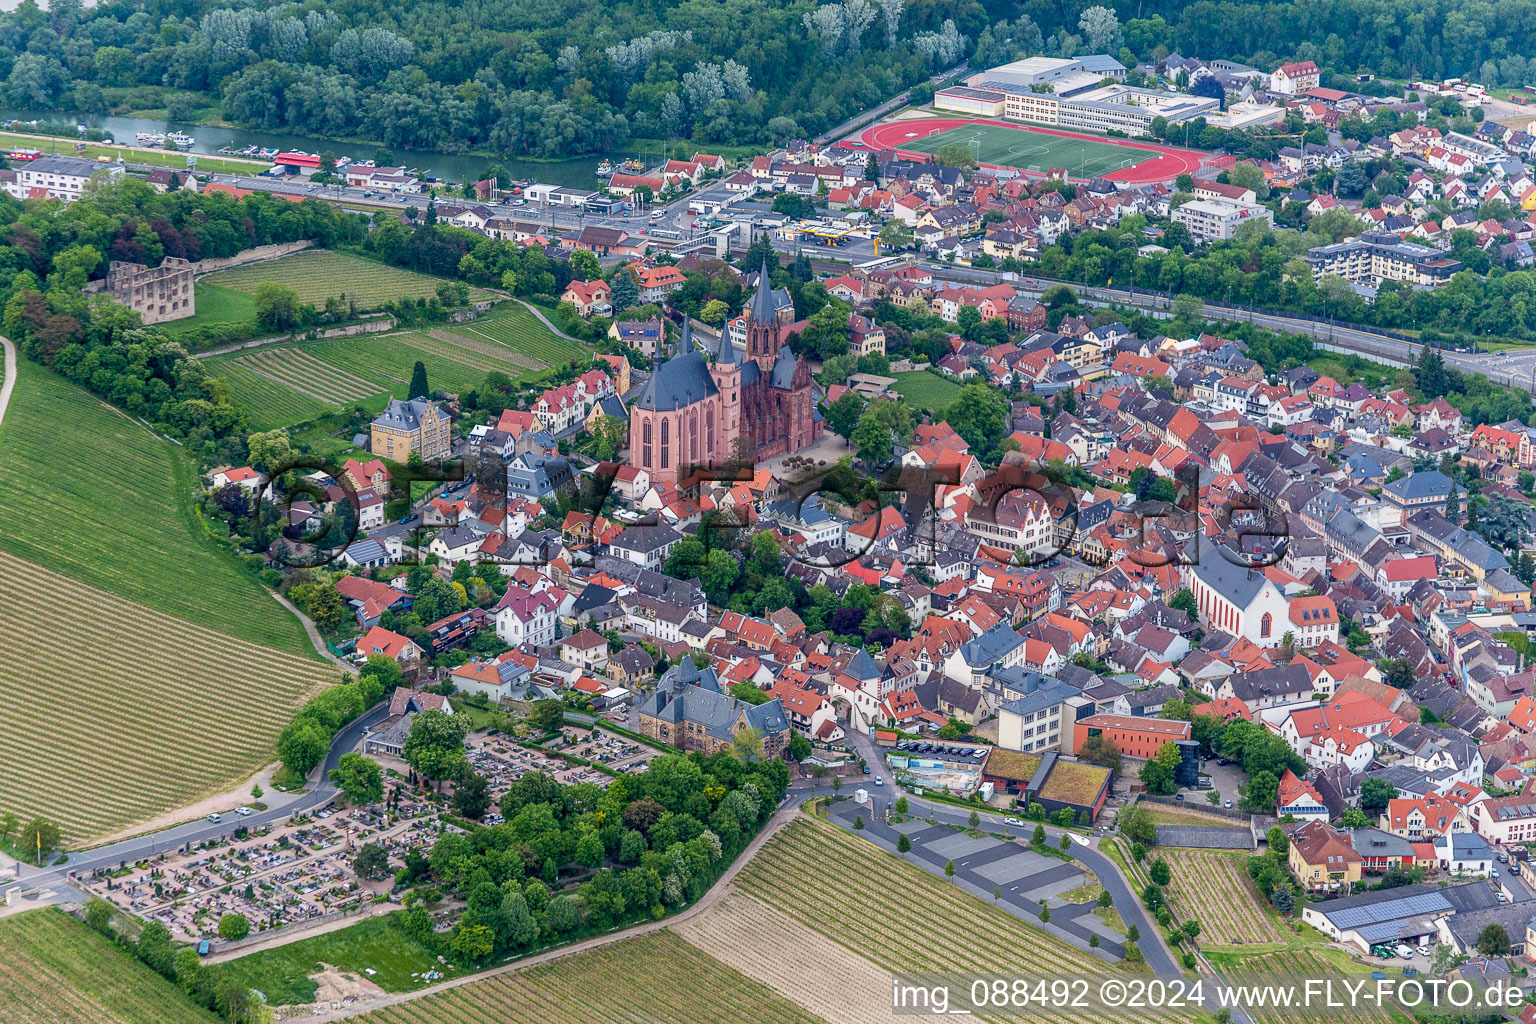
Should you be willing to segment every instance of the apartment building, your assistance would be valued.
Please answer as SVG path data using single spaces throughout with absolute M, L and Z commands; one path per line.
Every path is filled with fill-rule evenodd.
M 1258 204 L 1239 203 L 1221 199 L 1197 199 L 1185 203 L 1172 212 L 1171 219 L 1187 227 L 1195 241 L 1202 244 L 1232 239 L 1244 223 L 1257 220 L 1273 225 L 1273 214 L 1266 208 Z
M 1400 241 L 1395 234 L 1380 232 L 1366 232 L 1355 238 L 1310 249 L 1305 258 L 1316 280 L 1325 275 L 1338 276 L 1352 283 L 1375 287 L 1388 280 L 1398 281 L 1416 287 L 1435 287 L 1444 283 L 1462 269 L 1462 264 L 1434 248 Z

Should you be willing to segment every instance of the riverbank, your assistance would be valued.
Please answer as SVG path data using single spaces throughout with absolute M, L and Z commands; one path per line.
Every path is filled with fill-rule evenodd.
M 204 172 L 238 174 L 258 173 L 271 167 L 270 161 L 213 156 L 146 147 L 83 141 L 83 150 L 76 150 L 77 139 L 6 132 L 0 132 L 0 144 L 9 149 L 35 149 L 49 155 L 82 156 L 88 159 L 97 159 L 103 156 L 135 164 L 186 170 L 188 156 L 196 156 L 196 170 Z

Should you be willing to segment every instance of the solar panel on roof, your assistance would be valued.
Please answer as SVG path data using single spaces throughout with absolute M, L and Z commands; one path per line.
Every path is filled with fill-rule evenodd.
M 1355 907 L 1348 907 L 1332 912 L 1324 910 L 1324 914 L 1336 927 L 1354 929 L 1364 925 L 1383 923 L 1415 915 L 1423 915 L 1451 910 L 1451 904 L 1440 893 L 1424 893 L 1382 903 Z

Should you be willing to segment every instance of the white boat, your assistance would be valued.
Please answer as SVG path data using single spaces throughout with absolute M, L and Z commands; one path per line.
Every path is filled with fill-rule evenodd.
M 170 133 L 165 137 L 177 148 L 183 150 L 190 150 L 195 144 L 195 139 L 191 136 L 179 131 Z
M 163 145 L 166 140 L 165 134 L 140 131 L 136 135 L 136 141 L 139 146 L 146 146 L 159 147 Z

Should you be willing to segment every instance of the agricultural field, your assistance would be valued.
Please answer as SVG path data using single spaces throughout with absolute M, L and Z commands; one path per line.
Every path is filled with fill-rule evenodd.
M 329 298 L 336 297 L 355 302 L 360 310 L 376 309 L 386 302 L 406 298 L 431 298 L 444 280 L 346 253 L 321 249 L 309 249 L 269 261 L 254 263 L 218 272 L 203 279 L 205 283 L 253 294 L 260 283 L 272 282 L 292 288 L 302 301 L 320 307 Z M 471 289 L 471 299 L 491 298 L 493 294 L 482 289 Z
M 898 380 L 892 387 L 914 407 L 930 409 L 939 414 L 960 394 L 962 388 L 958 383 L 925 370 L 920 370 L 891 374 Z
M 0 809 L 25 818 L 40 814 L 60 823 L 68 847 L 104 837 L 241 782 L 274 758 L 275 737 L 294 711 L 320 687 L 335 681 L 338 671 L 327 663 L 259 646 L 85 585 L 0 552 L 0 649 L 7 651 L 0 677 L 10 702 L 28 712 L 9 716 L 0 731 L 0 762 L 18 769 L 0 773 Z
M 163 1024 L 169 1020 L 184 1024 L 218 1024 L 220 1019 L 189 1000 L 180 989 L 63 911 L 51 908 L 19 914 L 0 920 L 0 1019 L 10 1024 Z
M 371 1024 L 496 1024 L 509 1021 L 538 1021 L 542 1024 L 638 1024 L 642 1022 L 686 1022 L 693 1024 L 817 1024 L 821 1019 L 709 956 L 667 930 L 658 930 L 520 971 L 504 973 L 418 1000 L 401 1003 L 362 1018 Z
M 1341 950 L 1318 950 L 1283 951 L 1245 959 L 1229 973 L 1226 967 L 1222 970 L 1230 983 L 1274 985 L 1283 979 L 1327 978 L 1352 973 L 1362 974 L 1372 969 L 1350 961 Z M 1380 1021 L 1413 1019 L 1399 1014 L 1393 1014 L 1375 1004 L 1365 1003 L 1357 1008 L 1336 1008 L 1327 1014 L 1326 1020 L 1343 1024 L 1369 1024 Z M 1285 1024 L 1299 1019 L 1294 1011 L 1281 1011 L 1255 1009 L 1249 1013 L 1254 1024 Z
M 191 505 L 195 474 L 178 447 L 154 435 L 147 427 L 33 363 L 21 359 L 17 385 L 0 436 L 0 551 L 125 599 L 243 641 L 308 658 L 316 656 L 298 620 L 282 609 L 246 571 L 208 538 Z M 130 635 L 110 628 L 102 634 Z
M 681 937 L 733 968 L 835 1024 L 876 1024 L 890 1020 L 890 971 L 825 936 L 808 930 L 791 917 L 733 889 L 713 906 L 673 928 Z
M 490 316 L 475 322 L 388 333 L 264 347 L 209 358 L 208 370 L 224 379 L 258 430 L 295 424 L 356 404 L 372 412 L 383 407 L 389 396 L 405 398 L 414 362 L 425 364 L 430 387 L 457 393 L 479 387 L 488 372 L 501 371 L 518 383 L 533 380 L 552 366 L 592 358 L 589 347 L 556 336 L 519 303 L 505 303 Z
M 1206 849 L 1155 847 L 1153 856 L 1167 860 L 1172 876 L 1168 891 L 1174 909 L 1181 918 L 1195 917 L 1201 924 L 1200 944 L 1204 947 L 1244 946 L 1260 943 L 1284 943 L 1292 938 L 1265 904 L 1246 872 L 1247 855 L 1238 851 Z

